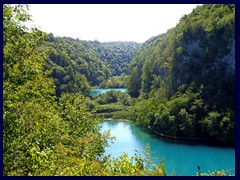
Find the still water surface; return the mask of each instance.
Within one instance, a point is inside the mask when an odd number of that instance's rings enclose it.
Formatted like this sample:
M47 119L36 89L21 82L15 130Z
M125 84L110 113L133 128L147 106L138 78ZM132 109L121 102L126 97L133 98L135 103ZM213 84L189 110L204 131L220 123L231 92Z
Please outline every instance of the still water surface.
M235 174L235 152L234 148L219 147L193 143L189 144L177 141L179 142L157 137L148 133L142 129L130 122L103 121L101 124L102 128L102 131L110 129L111 134L117 138L111 146L106 148L106 154L110 154L110 153L114 156L118 156L125 152L132 156L135 152L135 149L139 149L144 150L147 144L151 145L151 150L156 153L152 156L156 156L160 161L164 156L165 168L170 175L173 169L176 175L182 175L187 176L196 175L197 171L197 166L201 166L201 172L206 172L216 170L230 170L230 172Z
M95 95L104 93L111 90L119 91L123 92L127 92L127 89L123 88L115 88L101 89L94 88L94 90L93 88L90 94L90 96L94 96Z

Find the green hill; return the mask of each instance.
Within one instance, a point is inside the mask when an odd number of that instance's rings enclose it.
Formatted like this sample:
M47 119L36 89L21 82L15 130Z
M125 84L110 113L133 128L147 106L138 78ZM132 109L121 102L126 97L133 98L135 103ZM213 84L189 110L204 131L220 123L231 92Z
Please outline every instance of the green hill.
M195 138L205 138L221 142L227 143L235 141L234 125L235 117L234 113L235 111L235 5L215 5L198 6L188 15L183 16L175 28L170 29L167 33L154 37L143 43L136 53L129 67L128 88L130 95L134 97L139 97L139 103L137 103L133 112L132 117L136 122L145 126L150 126L157 132L171 136Z
M90 86L95 86L106 80L110 77L114 76L118 76L123 73L127 74L127 67L132 58L136 48L141 44L133 42L117 42L101 43L97 41L80 41L80 40L67 37L54 37L53 34L49 34L49 37L43 47L44 50L47 50L47 59L46 70L51 70L58 96L63 92L75 92L82 91L85 95L89 94Z

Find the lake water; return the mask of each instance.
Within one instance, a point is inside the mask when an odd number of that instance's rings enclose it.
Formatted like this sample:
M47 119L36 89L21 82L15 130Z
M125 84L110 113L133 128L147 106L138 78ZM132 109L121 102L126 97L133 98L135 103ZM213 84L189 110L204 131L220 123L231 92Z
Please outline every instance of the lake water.
M93 88L90 94L90 96L94 96L95 95L104 93L108 91L113 90L124 92L127 92L127 89L123 88L115 88L101 89L94 88L94 90Z
M199 144L193 143L189 144L174 141L163 138L157 137L148 133L139 127L134 124L130 122L102 121L101 125L102 127L102 131L110 129L111 134L117 138L111 146L106 148L106 154L110 154L110 153L114 156L118 156L125 152L132 156L135 152L135 149L145 149L146 145L149 144L152 152L153 151L156 153L152 156L156 156L160 161L164 156L165 167L168 174L172 174L171 173L174 169L175 175L181 176L179 175L187 176L196 175L197 171L197 166L200 166L201 172L205 172L217 170L229 170L230 172L235 174L235 149L233 148L210 146Z

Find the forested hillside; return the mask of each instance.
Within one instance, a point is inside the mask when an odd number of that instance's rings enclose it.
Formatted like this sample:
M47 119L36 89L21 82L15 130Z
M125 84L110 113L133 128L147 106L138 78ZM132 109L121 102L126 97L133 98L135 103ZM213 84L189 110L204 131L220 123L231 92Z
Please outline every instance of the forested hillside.
M134 156L130 157L125 153L115 158L104 154L106 148L113 139L108 132L101 132L99 113L106 114L110 117L130 116L131 120L137 124L150 129L165 136L189 138L196 138L233 145L235 141L235 5L205 5L197 7L192 13L181 18L177 26L165 33L152 38L141 44L133 42L121 42L101 43L97 41L85 41L64 37L56 37L52 34L47 34L34 27L29 28L24 24L31 19L26 5L9 5L3 4L3 10L3 172L4 176L95 176L145 175L162 176L167 175L163 160L156 165L150 157L151 151L136 151ZM108 93L94 97L85 97L89 94L91 86L117 83L121 84L126 80L129 95L122 92L109 91ZM118 75L123 78L117 82Z
M209 139L224 143L235 143L235 47L235 9L234 5L204 5L196 8L188 15L183 16L176 27L171 29L166 33L152 38L145 42L138 50L131 63L129 68L128 87L130 95L138 98L139 102L134 106L132 114L132 119L137 123L150 128L162 134L170 136Z
M148 152L146 158L139 153L132 157L130 157L126 154L116 158L112 158L103 154L111 138L109 132L100 133L99 118L93 111L88 111L85 97L81 92L80 88L78 93L62 93L57 102L54 82L49 71L45 69L47 53L52 52L53 57L55 55L56 68L62 68L67 71L65 76L75 77L81 83L85 83L86 79L74 70L75 62L71 60L63 49L55 51L53 47L47 47L43 45L48 37L46 33L39 31L36 27L28 28L23 24L31 19L28 13L28 7L24 5L7 5L3 4L3 66L4 70L3 75L3 165L3 176L79 176L83 175L87 176L137 175L166 175L164 168L164 164L155 165L151 163Z
M132 58L136 48L141 44L133 42L117 42L101 43L97 41L84 41L76 39L65 37L55 37L51 33L48 38L43 47L43 49L47 50L47 60L46 69L52 71L52 76L55 82L57 94L59 97L62 92L78 92L79 90L85 94L85 95L89 94L90 86L94 86L98 85L102 82L113 76L120 76L122 73L127 74L127 69L128 65Z

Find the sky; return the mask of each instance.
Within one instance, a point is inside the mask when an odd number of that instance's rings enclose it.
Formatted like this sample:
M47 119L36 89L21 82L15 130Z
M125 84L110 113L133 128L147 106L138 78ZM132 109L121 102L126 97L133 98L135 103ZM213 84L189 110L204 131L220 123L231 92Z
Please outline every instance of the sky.
M175 27L183 15L191 13L193 9L198 5L196 4L30 4L29 12L32 16L32 20L31 24L38 27L40 29L45 32L54 34L54 36L78 38L81 40L97 40L101 42L120 41L133 41L141 43L154 36L164 33L169 29Z

